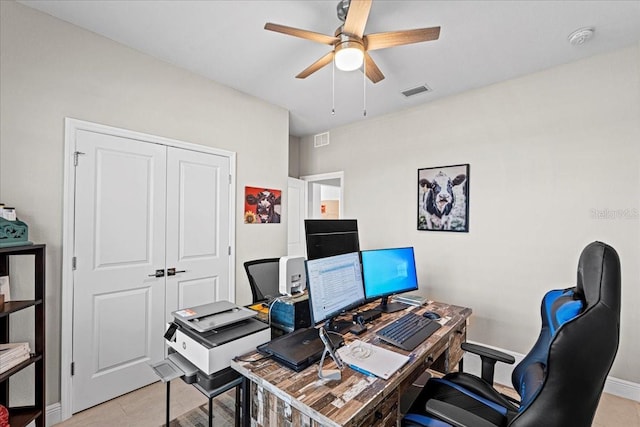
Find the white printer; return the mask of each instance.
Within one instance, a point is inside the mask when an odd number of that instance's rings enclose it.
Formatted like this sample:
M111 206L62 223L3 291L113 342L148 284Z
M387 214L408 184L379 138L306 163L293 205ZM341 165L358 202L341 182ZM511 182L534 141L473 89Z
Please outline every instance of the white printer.
M208 383L203 385L209 388L229 374L231 360L236 356L244 354L254 350L258 346L271 340L271 332L269 326L255 317L258 313L247 308L238 306L228 301L220 301L213 303L184 309L173 312L174 319L165 333L165 337L170 347L199 369L198 382L204 381Z

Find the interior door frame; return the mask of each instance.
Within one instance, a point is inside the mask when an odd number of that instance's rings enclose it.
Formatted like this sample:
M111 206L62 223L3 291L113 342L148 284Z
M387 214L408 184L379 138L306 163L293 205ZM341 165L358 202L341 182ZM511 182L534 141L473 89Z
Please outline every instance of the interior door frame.
M339 182L340 193L339 202L339 218L345 218L344 213L344 172L342 171L327 173L302 176L299 179L307 182L307 196L308 202L306 203L312 204L316 198L314 197L313 184L322 184L323 181L333 181L338 180ZM307 207L307 218L313 218L313 208ZM321 207L317 206L317 210L319 211Z
M100 133L199 152L221 156L229 159L230 186L229 197L229 244L230 248L229 267L229 294L235 301L235 266L236 176L236 153L229 151L158 136L66 117L65 122L63 225L62 266L61 324L60 371L60 404L61 422L72 416L72 377L71 373L73 334L73 263L75 232L75 167L74 163L75 159L74 150L77 131L87 131Z

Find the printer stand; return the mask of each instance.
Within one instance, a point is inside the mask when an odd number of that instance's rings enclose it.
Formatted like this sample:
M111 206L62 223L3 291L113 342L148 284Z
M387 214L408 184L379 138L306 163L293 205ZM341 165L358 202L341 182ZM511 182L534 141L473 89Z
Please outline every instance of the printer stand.
M235 414L235 426L240 426L242 420L246 426L250 407L247 397L249 384L243 376L238 374L230 368L222 371L212 379L210 375L205 374L179 354L171 351L166 359L158 363L149 365L166 385L166 427L170 426L170 408L171 380L180 377L185 383L190 384L208 398L208 426L212 427L213 423L212 399L235 387L236 391Z
M219 387L212 389L207 389L196 382L192 384L195 388L208 398L208 426L213 427L213 411L212 402L215 397L235 387L236 391L235 416L235 426L238 427L241 425L241 412L245 418L246 410L248 404L243 397L247 395L245 389L248 385L242 376L237 378ZM169 427L170 423L170 389L171 381L166 381L166 427Z

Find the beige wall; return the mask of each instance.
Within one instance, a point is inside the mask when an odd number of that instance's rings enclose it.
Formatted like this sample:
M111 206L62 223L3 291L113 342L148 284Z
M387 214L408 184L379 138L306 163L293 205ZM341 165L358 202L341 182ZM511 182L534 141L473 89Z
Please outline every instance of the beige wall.
M245 305L251 301L251 294L241 262L251 259L286 254L286 215L280 225L256 226L243 225L244 185L281 189L286 197L288 162L288 111L218 84L16 3L0 0L0 201L17 208L20 218L30 225L30 240L48 245L46 278L47 404L59 401L61 272L62 243L64 118L70 117L237 152L236 260L237 302ZM256 245L255 241L268 242L269 253L265 253L265 245Z
M345 171L345 216L358 219L362 249L412 244L416 251L422 293L430 298L472 307L474 311L468 339L525 354L539 334L539 302L547 289L574 286L578 254L589 241L602 240L614 246L620 254L623 272L622 334L619 352L611 375L640 384L640 310L640 268L640 45L627 48L438 101L398 113L331 130L331 145L314 149L312 137L302 138L300 175ZM470 163L470 233L417 232L417 168ZM598 213L610 211L609 219L598 219Z

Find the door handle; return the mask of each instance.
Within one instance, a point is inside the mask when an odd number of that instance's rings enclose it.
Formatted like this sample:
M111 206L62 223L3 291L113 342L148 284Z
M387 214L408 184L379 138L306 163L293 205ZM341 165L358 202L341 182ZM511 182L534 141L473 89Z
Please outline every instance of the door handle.
M176 269L174 268L168 268L167 271L167 276L173 276L178 273L182 273L186 272L186 270L182 270L176 271Z
M164 277L165 274L164 269L157 269L154 274L151 274L147 276L149 277L155 277L157 278Z

